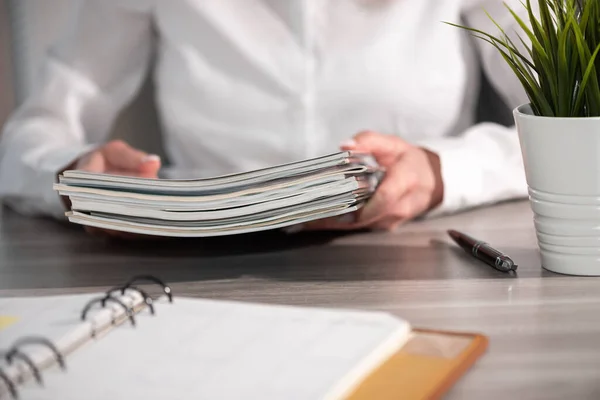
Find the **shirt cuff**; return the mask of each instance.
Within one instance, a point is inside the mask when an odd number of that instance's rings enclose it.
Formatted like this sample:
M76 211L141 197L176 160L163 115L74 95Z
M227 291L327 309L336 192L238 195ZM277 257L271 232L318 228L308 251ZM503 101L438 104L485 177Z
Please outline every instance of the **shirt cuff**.
M444 185L443 190L443 200L438 206L428 211L423 217L435 217L457 212L471 206L475 205L480 194L479 179L478 174L480 174L476 167L477 163L473 160L472 149L465 149L464 142L461 138L432 138L419 141L415 144L420 147L425 148L439 155L442 180Z
M18 178L20 182L14 182L6 194L5 203L18 212L27 215L47 215L59 219L64 219L67 208L58 192L53 188L53 184L58 182L58 175L83 155L93 150L97 145L71 145L67 147L54 148L46 150L44 155L39 157L35 162L36 166L28 168L30 172Z

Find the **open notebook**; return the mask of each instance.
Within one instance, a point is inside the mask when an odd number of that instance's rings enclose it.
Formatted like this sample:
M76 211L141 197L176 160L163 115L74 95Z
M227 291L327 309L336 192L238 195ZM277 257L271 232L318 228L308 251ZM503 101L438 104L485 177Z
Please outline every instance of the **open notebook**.
M381 172L371 158L366 155L349 152L341 152L334 154L237 174L198 179L157 179L139 178L75 171L65 171L59 178L59 183L54 186L60 195L68 197L72 204L71 211L66 214L71 222L104 228L152 235L194 237L231 235L279 228L356 211L371 196L381 177Z
M126 285L129 289L93 294L0 299L0 343L4 358L0 363L0 398L85 400L128 399L263 399L434 399L444 394L486 348L486 339L479 335L416 330L406 321L385 313L332 309L320 309L186 298L176 297L171 303L166 295L153 300L141 289L132 285L142 282L135 278ZM171 294L168 286L163 286L166 293Z

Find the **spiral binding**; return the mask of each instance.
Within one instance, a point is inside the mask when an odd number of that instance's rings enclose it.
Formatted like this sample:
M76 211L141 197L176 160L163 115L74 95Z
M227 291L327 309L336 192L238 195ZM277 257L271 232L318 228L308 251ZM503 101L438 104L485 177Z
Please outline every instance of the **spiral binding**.
M57 362L62 369L65 369L65 365L63 357L54 344L47 339L42 337L25 337L20 339L13 345L9 351L3 353L3 357L6 361L8 365L12 365L15 358L18 358L24 362L29 368L38 384L42 385L43 383L40 370L33 362L29 356L21 350L22 347L33 344L43 345L50 349L54 355ZM18 395L15 384L1 368L0 370L0 379L4 382L13 398L17 399Z
M132 290L138 292L143 298L144 302L148 307L152 315L155 315L154 302L147 292L134 285L135 282L146 281L159 285L167 296L170 303L174 302L171 288L160 279L152 275L139 275L132 278L122 286L113 287L102 296L90 300L84 307L81 314L81 320L85 320L88 313L93 305L100 303L102 308L106 307L106 302L114 302L124 308L126 314L133 326L136 325L134 317L135 312L132 307L129 307L118 298L112 294L119 291L123 296L127 290ZM26 353L22 351L22 347L30 345L42 345L46 347L53 353L56 362L64 371L66 368L64 357L55 345L49 340L43 337L32 336L30 337L24 337L16 341L8 351L0 353L0 359L5 359L8 365L12 365L16 358L21 360L31 371L34 378L39 385L43 385L42 375L40 370ZM18 399L18 395L17 386L4 370L0 367L0 387L3 382L13 399ZM113 324L117 321L112 320Z
M125 311L127 316L131 322L132 325L135 326L135 322L134 313L132 307L129 307L119 299L109 294L105 294L107 295L90 300L86 305L83 310L81 314L81 320L85 321L88 312L94 304L100 302L103 309L108 301L114 302L123 307ZM115 324L115 320L113 319L112 323Z
M138 275L140 276L135 276L128 281L123 287L124 289L131 288L134 283L138 281L149 281L156 284L160 285L162 287L163 291L168 297L170 303L174 302L173 301L171 288L158 278L152 275Z
M152 298L144 291L136 286L133 286L134 283L140 281L148 281L159 285L167 296L171 304L173 301L171 288L160 279L152 275L138 275L140 276L135 276L122 286L113 287L113 288L107 291L105 295L91 300L87 303L82 312L81 317L82 321L86 319L86 315L93 305L99 302L104 309L108 301L114 302L123 307L132 325L135 326L134 310L126 305L120 300L112 295L112 293L120 291L123 296L127 290L133 290L138 292L143 297L144 301L150 310L151 314L155 314Z
M126 288L124 287L117 287L113 288L108 291L107 292L107 296L108 296L114 292L120 291L122 296L123 296L128 289L136 291L141 294L145 303L148 307L152 315L156 314L155 313L153 302L152 298L143 290L137 287L133 286L130 286Z
M17 358L21 359L29 368L32 372L36 381L40 384L42 384L42 380L41 375L39 369L35 365L29 356L23 352L18 348L14 348L8 352L3 355L9 365L12 365L14 359Z
M56 361L62 370L66 369L66 365L63 356L55 345L49 340L43 337L31 336L33 337L25 337L18 340L13 346L9 352L10 353L27 345L37 344L46 346L54 354Z
M0 380L2 380L5 384L9 391L9 392L13 398L17 399L18 395L15 384L14 383L2 369L0 369Z

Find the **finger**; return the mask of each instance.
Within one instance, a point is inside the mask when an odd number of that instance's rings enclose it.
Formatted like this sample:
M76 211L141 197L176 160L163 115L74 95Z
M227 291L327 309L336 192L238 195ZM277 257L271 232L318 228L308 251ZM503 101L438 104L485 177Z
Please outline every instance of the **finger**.
M387 135L371 131L365 131L356 135L353 139L355 144L350 149L371 154L379 163L386 167L391 165L399 157L411 147L408 143L396 136L392 135ZM349 142L348 144L352 145L353 143Z
M150 178L157 178L159 169L155 170L141 171L137 171L118 169L109 169L104 172L113 175L117 175L133 177Z
M104 234L101 229L95 227L89 226L84 226L84 230L89 234L93 236L104 236Z
M340 144L340 149L343 150L355 150L357 146L357 142L353 139L348 139Z
M408 192L416 187L418 177L410 162L405 159L400 158L400 160L390 167L387 172L380 185L361 211L359 217L359 223L364 224L371 225L392 212L397 206L398 201Z
M115 238L131 240L138 240L147 239L152 236L147 235L143 235L129 232L119 231L101 228L89 226L85 226L85 231L90 234L94 236L111 238Z
M161 158L157 155L148 155L143 159L141 164L138 170L141 177L156 178L161 167Z
M306 223L302 224L301 230L305 231L328 230L350 230L355 228L356 217L356 213L354 211L353 213L349 213L338 216L311 221ZM295 230L298 231L298 228Z
M410 220L420 215L428 209L429 200L430 196L424 191L412 191L407 193L407 195L401 198L392 209L390 213L384 218L373 224L373 229L391 231L395 230L400 226Z
M128 232L117 231L111 230L107 230L107 233L109 237L118 239L133 240L145 240L149 238L149 236Z
M101 151L97 150L99 151L94 151L82 157L75 165L75 169L82 170L90 172L98 172L96 173L104 172L106 168L104 157Z
M92 226L85 226L84 228L86 232L94 236L102 237L119 236L120 232Z
M381 220L373 225L372 228L374 230L391 232L397 230L399 226L401 226L405 221L400 220L395 217L392 217Z
M155 155L149 155L142 151L133 148L123 141L119 140L108 142L102 150L102 152L108 164L118 170L124 170L146 172L148 171L155 172L160 168L160 158Z

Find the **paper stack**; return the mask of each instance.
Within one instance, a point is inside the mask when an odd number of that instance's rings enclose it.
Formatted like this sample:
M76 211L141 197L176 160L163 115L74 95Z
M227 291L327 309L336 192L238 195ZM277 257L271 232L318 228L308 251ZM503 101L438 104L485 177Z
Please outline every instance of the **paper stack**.
M73 205L67 215L70 222L107 229L160 236L197 237L231 235L280 228L319 219L336 216L358 210L374 191L380 178L380 172L375 163L368 156L351 152L340 152L334 154L247 172L200 179L151 179L102 174L70 170L59 176L59 182L54 187L60 195L67 196Z

